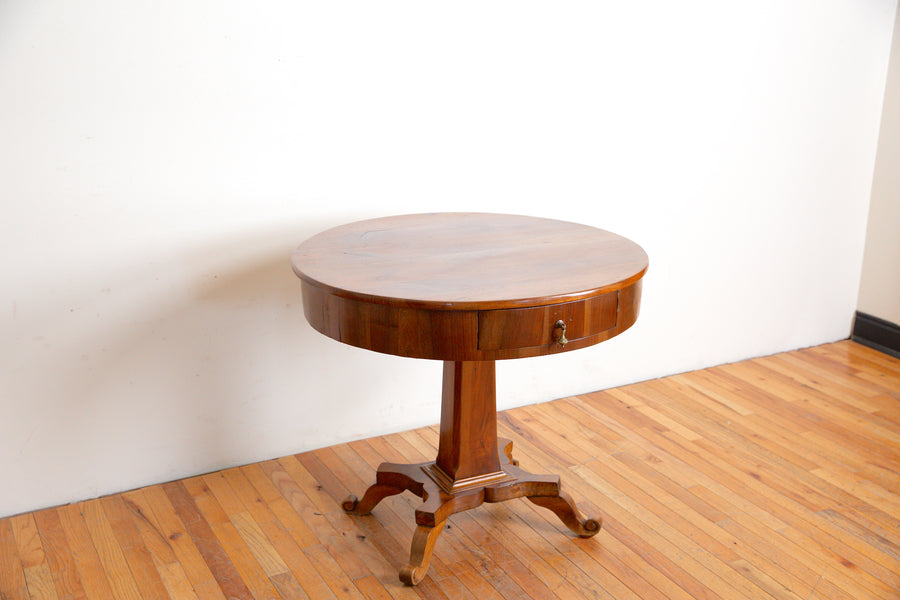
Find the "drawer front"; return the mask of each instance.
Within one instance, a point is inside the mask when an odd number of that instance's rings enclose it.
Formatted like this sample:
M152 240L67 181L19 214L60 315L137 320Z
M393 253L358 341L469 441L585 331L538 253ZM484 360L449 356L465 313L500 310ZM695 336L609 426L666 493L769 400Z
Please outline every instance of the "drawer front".
M530 308L478 311L478 349L482 351L501 350L557 345L561 331L555 324L561 320L566 324L565 337L570 341L598 334L617 326L618 292L611 292L603 295L571 302Z

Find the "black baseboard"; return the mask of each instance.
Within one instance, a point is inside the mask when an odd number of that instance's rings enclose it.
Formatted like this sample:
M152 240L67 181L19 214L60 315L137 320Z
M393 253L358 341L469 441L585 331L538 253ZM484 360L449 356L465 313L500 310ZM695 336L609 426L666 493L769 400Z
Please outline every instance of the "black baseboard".
M855 316L851 339L860 343L896 357L900 357L900 325L857 311Z

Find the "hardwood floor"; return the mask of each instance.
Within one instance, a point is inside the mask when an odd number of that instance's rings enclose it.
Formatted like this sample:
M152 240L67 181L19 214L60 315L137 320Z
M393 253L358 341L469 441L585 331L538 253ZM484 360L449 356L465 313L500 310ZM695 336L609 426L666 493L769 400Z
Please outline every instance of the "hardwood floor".
M900 599L900 360L846 341L501 412L499 434L514 441L516 457L532 472L558 473L585 515L603 517L603 529L592 539L576 539L553 514L522 499L488 505L452 517L437 544L428 577L415 588L403 587L396 574L408 556L418 498L408 494L387 498L367 517L346 516L338 504L350 492L364 492L380 461L415 462L432 459L436 452L437 426L370 439L52 509L0 519L0 595L1 599L302 598L566 599L573 598L646 599Z

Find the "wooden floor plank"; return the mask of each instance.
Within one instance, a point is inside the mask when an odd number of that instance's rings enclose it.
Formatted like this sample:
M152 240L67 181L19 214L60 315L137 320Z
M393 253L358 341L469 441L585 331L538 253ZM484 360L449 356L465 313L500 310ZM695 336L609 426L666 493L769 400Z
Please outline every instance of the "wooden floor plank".
M186 486L202 516L208 523L216 539L245 584L255 598L278 598L279 594L269 578L269 569L276 575L286 572L287 568L275 553L270 552L265 540L255 525L246 527L243 533L239 526L247 522L239 519L247 513L230 511L242 511L243 505L224 479L216 475L210 476L189 480ZM217 491L225 498L224 503L219 502L220 498Z
M353 522L346 519L336 519L332 516L346 517L339 505L341 496L346 496L345 488L333 497L327 491L335 484L333 476L311 452L293 461L281 461L285 464L290 463L291 475L307 496L312 499L322 512L306 512L306 520L313 523L313 528L320 540L322 545L351 581L366 577L372 574L365 558L356 552L354 546L359 531ZM335 528L335 522L340 523L341 527Z
M326 547L319 545L303 550L338 600L359 600L364 598L362 594L356 587Z
M628 494L636 496L645 492L649 497L642 503L667 521L675 523L681 522L681 531L698 541L722 560L733 566L740 562L742 574L754 573L764 573L786 582L788 591L796 591L801 597L804 592L810 590L816 579L816 573L797 562L793 568L786 568L785 564L791 564L792 556L783 552L777 544L770 544L768 539L749 539L749 529L738 535L723 524L730 523L730 518L725 515L713 522L703 515L692 511L689 505L680 503L677 496L670 496L665 488L656 486L654 477L644 478L647 471L633 456L623 453L616 457L625 468L616 469L616 462L609 463L624 480L623 483L631 483L640 489ZM696 532L701 532L709 540L704 543L703 538Z
M303 521L310 523L311 532L321 543L304 547L305 553L298 566L304 568L308 565L320 572L321 577L330 588L332 593L339 597L358 592L345 590L346 584L342 583L336 587L333 578L337 573L348 582L373 575L372 571L364 559L365 553L358 554L352 544L359 541L359 536L367 537L354 523L345 529L341 529L347 518L339 508L334 507L328 514L320 513L296 480L282 467L286 463L292 470L300 465L291 466L291 461L281 461L277 463L267 463L264 468ZM334 524L335 517L340 517L338 529Z
M41 540L42 547L52 576L58 598L68 598L81 600L86 597L72 554L72 550L67 541L56 509L47 509L33 513L34 518Z
M134 579L125 558L99 500L95 499L82 504L82 512L86 525L106 574L115 598L123 600L141 600L141 594Z
M658 569L618 540L607 536L602 547L591 540L569 540L570 534L554 515L523 500L498 506L518 516L512 523L519 526L513 531L529 546L539 551L542 558L566 580L577 585L579 591L598 589L598 597L604 597L612 590L625 597L632 597L632 592L641 597L666 598L685 598L692 597L670 580L662 577ZM563 486L570 491L576 487L575 498L586 514L604 518L604 527L615 523L610 514L583 501L594 494L580 483L574 472L570 471L563 476ZM553 471L553 465L541 459L541 454L525 444L513 449L523 464L536 472ZM625 591L609 577L616 578L629 589Z
M685 523L668 522L655 513L654 509L664 512L662 508L651 504L647 496L641 497L630 483L600 461L593 461L577 472L611 500L608 509L631 529L653 544L656 548L700 583L706 589L722 598L765 596L761 591L733 570L725 567L735 557L730 549L719 544L709 547L704 544L712 544L715 540L698 529L693 535L684 533ZM648 502L643 511L638 509L641 498ZM636 493L634 497L629 496L629 491Z
M652 600L900 600L900 360L846 340L500 412L498 432L514 441L514 455L527 471L557 474L585 514L604 518L601 533L590 539L575 538L555 514L520 498L451 516L439 540L427 577L416 587L403 586L396 574L407 561L415 524L412 515L422 500L409 493L386 497L369 516L346 515L339 505L348 494L362 495L381 462L422 462L434 459L440 435L436 425L306 452L66 506L0 519L0 598L68 600L273 598L379 600L579 600L583 599Z
M17 547L11 519L0 519L0 598L15 600L27 600L28 592L25 575Z
M124 494L122 498L135 526L170 594L183 593L187 590L191 590L202 599L219 599L223 593L216 582L212 571L194 541L193 537L179 516L163 486L156 485Z
M166 495L202 558L226 597L248 598L253 595L217 538L210 524L200 510L186 487L185 482L174 482L163 486Z
M26 569L44 564L46 560L36 523L32 514L23 514L11 518L9 522L17 549L19 559L23 569Z
M268 522L259 524L279 555L288 567L293 577L300 585L303 592L311 598L319 598L328 599L334 597L325 581L315 569L302 549L295 542L288 530L284 528L280 522ZM280 591L288 578L283 576L277 576L275 582Z
M115 596L109 580L115 573L106 574L100 557L95 548L83 514L84 502L61 507L57 510L67 543L72 553L87 598L96 598L104 600L113 600Z
M58 597L51 570L46 557L33 514L24 514L13 517L9 520L18 555L29 597L33 599L54 599ZM0 582L4 578L0 574ZM0 598L4 594L0 590ZM4 527L0 526L0 532Z
M641 434L645 439L654 443L658 456L652 462L661 466L674 457L687 462L696 471L686 471L685 481L699 482L727 498L732 505L766 524L772 532L783 531L791 522L806 528L807 532L812 531L812 535L828 546L835 540L803 519L798 519L788 511L781 511L777 504L765 502L766 496L751 487L759 482L749 476L742 480L740 474L733 473L726 462L722 461L716 456L697 452L695 447L685 439L678 444L676 435L665 436L645 429ZM767 508L778 512L778 516L766 512ZM679 476L677 471L673 475L677 480Z
M141 596L145 600L165 599L168 595L167 590L149 551L144 544L139 531L131 516L130 512L121 496L109 496L102 500L103 511L109 523L116 540L130 569Z
M24 569L29 598L32 600L56 600L59 598L54 583L51 571L46 563L41 564L30 567Z
M814 347L801 350L797 353L810 360L818 362L830 369L852 373L855 378L868 384L884 393L890 395L900 393L900 384L897 380L897 359L877 352L858 344L829 344L818 347Z
M481 561L469 562L507 598L552 598L552 592L541 580L536 577L519 561L518 557L508 551L492 531L494 523L487 520L488 527L483 526L484 521L475 518L474 514L463 513L452 517L454 523L484 553Z

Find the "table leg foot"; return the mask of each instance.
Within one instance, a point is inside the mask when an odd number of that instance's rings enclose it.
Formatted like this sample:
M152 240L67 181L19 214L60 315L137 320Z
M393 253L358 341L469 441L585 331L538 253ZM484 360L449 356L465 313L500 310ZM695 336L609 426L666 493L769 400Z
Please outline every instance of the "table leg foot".
M341 506L344 511L350 513L354 513L358 504L359 500L356 495L350 494L347 498L342 501Z
M556 496L529 496L528 498L532 503L550 510L555 513L570 530L581 538L588 538L594 536L600 531L602 519L585 519L577 509L574 502L566 492L560 490Z
M361 516L368 515L377 504L386 497L401 493L406 490L410 490L421 496L421 482L416 481L418 473L413 465L400 465L389 463L383 463L379 466L376 476L376 482L368 488L361 500L351 494L341 504L342 508L347 512Z
M414 535L411 547L409 564L401 568L399 575L401 581L410 586L418 584L424 577L428 569L436 541L446 523L446 519L437 523L434 527L419 525Z
M401 493L405 489L386 485L373 484L369 487L361 500L352 494L345 499L341 505L346 512L362 516L370 514L373 509L383 498Z

